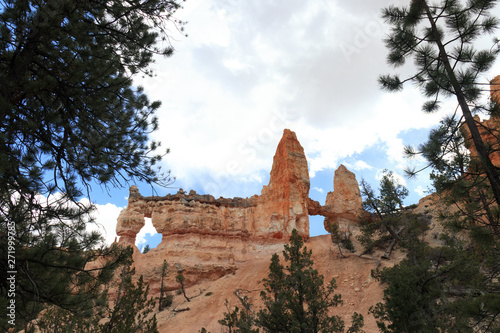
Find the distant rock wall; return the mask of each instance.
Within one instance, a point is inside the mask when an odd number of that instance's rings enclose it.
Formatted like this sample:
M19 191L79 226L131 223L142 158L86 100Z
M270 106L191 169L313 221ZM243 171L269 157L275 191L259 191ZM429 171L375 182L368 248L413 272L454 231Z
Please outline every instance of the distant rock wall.
M143 197L135 186L130 187L129 202L127 208L123 210L118 218L117 233L120 237L120 242L134 244L136 235L144 225L144 217L152 218L152 224L163 237L185 234L191 234L241 238L254 240L271 239L286 241L294 228L305 238L309 238L309 215L324 215L329 222L335 222L340 218L355 221L362 209L359 187L354 174L341 165L335 173L334 183L335 191L328 193L325 207L309 198L310 183L307 162L304 151L294 132L285 129L274 156L269 184L263 187L261 195L248 198L222 198L216 199L210 195L200 195L193 191L186 193L181 189L176 194L159 197Z
M214 279L235 271L236 263L252 260L273 250L279 253L290 236L293 229L297 229L304 239L309 238L309 215L323 215L328 223L356 223L357 215L361 210L361 197L359 193L359 187L354 175L342 166L336 171L334 181L335 191L328 194L325 207L309 198L310 183L307 162L304 151L294 132L285 129L276 151L268 185L263 187L260 195L255 195L249 198L222 198L216 199L211 195L201 195L191 190L188 194L181 189L176 193L160 197L154 196L146 197L141 195L135 185L130 188L128 206L119 214L116 230L122 244L132 245L135 250L135 266L153 283L158 274L149 267L161 267L163 259L182 267L188 285L193 285L204 279ZM162 242L143 257L135 246L136 235L145 224L145 218L150 218L155 229L162 234ZM167 288L176 288L175 279L170 279L167 283Z
M500 114L492 114L489 118L481 121L478 115L474 117L480 134L483 140L487 145L490 152L489 156L494 166L500 167L500 143L498 138L500 137ZM500 76L496 76L490 83L491 99L500 105ZM477 157L477 152L472 140L467 126L463 126L466 135L469 139L466 145L469 150L472 157Z

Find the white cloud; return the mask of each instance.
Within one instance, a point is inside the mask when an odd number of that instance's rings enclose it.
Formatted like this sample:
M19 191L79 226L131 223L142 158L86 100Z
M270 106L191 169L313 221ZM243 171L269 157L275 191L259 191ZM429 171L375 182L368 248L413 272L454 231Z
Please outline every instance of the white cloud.
M427 195L426 190L420 185L418 185L414 190L414 192L418 193L420 197L423 197Z
M295 131L308 157L311 178L320 170L337 169L339 160L379 145L385 147L389 169L400 170L407 162L402 158L403 143L399 133L413 129L426 129L437 123L442 114L427 115L420 110L425 98L410 86L400 93L389 94L381 91L376 81L380 74L395 73L386 63L387 51L382 41L388 28L379 19L381 7L387 6L387 1L304 1L246 2L234 0L191 0L176 16L189 22L186 27L187 38L177 37L173 42L177 52L169 59L158 59L154 67L159 75L155 78L139 80L151 97L164 101L158 115L161 129L153 135L172 151L164 161L177 179L177 184L185 189L196 187L206 193L226 196L238 189L243 190L242 196L254 194L247 192L259 187L271 168L272 158L284 127ZM454 110L456 103L448 102L442 110ZM367 159L366 165L355 164L353 168L361 170L371 164ZM397 0L394 4L407 4L406 0ZM411 68L403 67L403 73L411 73ZM353 52L346 56L346 46Z
M151 218L145 218L145 225L136 236L136 240L135 244L140 250L146 243L146 235L148 234L151 236L158 233L152 224Z
M315 190L320 193L324 193L324 189L322 188L317 187L313 187L313 190Z
M346 163L344 163L346 167L350 170L358 170L356 171L363 170L368 170L373 169L373 167L365 162L366 161L358 160L353 163L344 162Z
M117 236L116 233L116 225L118 216L120 212L123 208L110 203L102 205L96 203L96 210L93 214L95 220L95 224L88 224L88 230L96 230L100 232L108 245L112 244ZM83 200L88 202L87 198Z

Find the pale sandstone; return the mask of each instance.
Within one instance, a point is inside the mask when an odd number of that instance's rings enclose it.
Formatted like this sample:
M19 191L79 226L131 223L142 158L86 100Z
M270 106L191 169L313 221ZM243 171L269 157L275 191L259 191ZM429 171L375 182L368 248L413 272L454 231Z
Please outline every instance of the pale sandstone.
M325 209L333 214L325 218L324 225L326 230L329 230L329 223L335 223L343 228L347 227L357 220L363 211L362 202L359 186L354 173L350 172L344 165L340 165L338 169L335 171L334 180L334 191L327 194L325 205Z

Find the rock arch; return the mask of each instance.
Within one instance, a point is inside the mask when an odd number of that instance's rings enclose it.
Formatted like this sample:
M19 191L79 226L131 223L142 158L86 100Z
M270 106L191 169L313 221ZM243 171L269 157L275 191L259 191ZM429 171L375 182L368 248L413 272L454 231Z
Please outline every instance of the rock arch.
M324 206L309 198L310 181L305 153L294 132L285 129L274 156L269 184L263 187L260 196L256 195L249 198L222 198L216 199L210 195L199 195L193 190L187 193L181 189L175 194L171 194L161 197L155 196L145 197L140 194L136 186L130 188L128 207L119 214L116 233L120 236L120 242L134 244L136 235L144 225L144 217L151 217L153 225L165 240L174 235L197 235L198 237L226 239L243 239L258 243L270 240L285 243L294 228L305 238L309 238L309 215L321 215L325 217L325 229L329 223L354 223L362 209L362 205L359 187L354 174L341 165L335 173L334 182L335 191L329 193Z

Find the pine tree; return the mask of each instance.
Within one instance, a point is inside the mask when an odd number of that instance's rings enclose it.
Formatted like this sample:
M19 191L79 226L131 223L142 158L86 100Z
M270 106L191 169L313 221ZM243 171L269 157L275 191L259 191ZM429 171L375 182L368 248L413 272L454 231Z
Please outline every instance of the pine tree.
M328 226L328 231L331 237L332 243L338 247L339 253L342 258L346 258L342 251L342 246L349 251L355 252L354 244L351 242L352 231L350 227L344 228L341 231L338 223L331 222Z
M157 119L153 116L161 103L149 101L143 89L132 85L134 75L154 75L149 68L155 54L171 55L173 51L167 33L169 22L176 22L172 16L179 7L178 1L141 0L81 1L59 0L38 1L22 0L4 0L0 7L0 249L2 256L0 274L0 304L16 300L15 324L18 328L35 318L43 306L54 305L75 313L88 305L85 300L96 297L99 286L111 279L113 270L127 260L126 250L116 247L106 248L98 234L85 232L93 206L79 203L81 197L88 194L92 185L121 186L131 181L143 181L150 184L167 185L171 179L156 166L164 153L158 152L159 142L149 142L148 134L157 128ZM15 272L15 297L7 297L9 288L7 272ZM108 260L100 272L88 271L89 263ZM2 316L0 323L5 330L11 327ZM6 260L15 253L15 262ZM79 287L79 293L73 294L74 287Z
M164 285L164 280L167 274L168 270L168 264L166 260L165 259L162 266L161 283L160 289L159 306L159 311L161 311L168 307L172 304L173 299L173 295L166 293Z
M476 50L473 44L479 37L493 33L500 23L490 12L498 2L493 0L470 0L466 1L452 0L441 0L432 4L426 0L412 0L409 6L403 7L391 6L383 10L383 17L391 26L391 32L385 43L389 49L388 62L395 67L403 66L408 58L413 58L416 68L416 74L403 80L396 75L381 76L379 80L384 89L394 91L401 90L405 82L414 82L430 100L423 105L424 112L432 112L438 109L442 97L454 95L458 102L463 119L470 133L472 143L478 154L480 165L488 180L496 203L500 206L500 181L497 170L491 161L489 146L484 143L479 133L478 126L473 117L475 113L487 110L486 106L480 104L481 88L480 76L490 68L500 51L499 42L495 38L493 47L488 50Z
M179 269L178 274L175 279L179 283L181 287L181 291L185 299L189 302L190 302L190 299L186 294L184 283L186 279L182 272L182 270L180 270Z
M379 195L376 195L369 184L364 180L361 181L361 193L363 197L363 206L366 212L370 213L370 216L363 216L361 219L361 235L357 238L365 248L365 253L371 253L376 247L385 247L386 249L382 257L384 259L389 259L394 246L398 243L403 247L408 249L413 253L419 242L419 237L424 231L428 229L428 222L424 217L412 213L410 209L406 209L403 204L403 200L408 196L409 190L398 182L391 171L385 170L380 182L379 191Z
M447 231L441 237L445 245L432 248L422 244L402 263L380 273L377 277L388 283L384 299L373 311L378 319L381 330L385 332L497 332L500 326L499 288L498 284L500 255L499 228L500 180L497 169L491 162L489 155L495 151L498 142L484 142L479 134L478 125L473 115L481 113L497 116L499 108L493 104L483 105L480 101L483 90L480 78L491 66L500 51L497 38L490 50L478 50L473 46L479 37L493 33L500 22L491 13L498 1L483 0L430 2L425 0L413 0L408 7L390 7L384 10L384 17L393 28L386 42L390 51L388 61L395 66L403 65L408 58L413 57L417 68L416 74L402 81L398 76L382 76L379 81L386 90L400 90L405 82L414 82L430 100L422 107L427 113L439 109L439 99L450 95L456 97L460 111L444 118L438 127L431 132L428 140L417 149L409 147L405 150L408 156L423 155L432 169L431 177L442 212L441 219ZM469 154L466 146L477 152L477 158ZM412 303L407 303L408 295L412 295ZM409 175L415 175L415 170L409 170Z
M286 244L283 254L286 266L281 265L278 254L272 255L268 278L263 280L265 290L260 293L264 303L264 308L258 312L258 326L263 328L267 332L344 332L345 324L339 316L329 316L329 309L341 304L341 295L334 293L337 284L333 278L325 287L323 278L313 266L312 253L304 245L303 239L294 229L290 240L290 244ZM355 312L353 316L353 323L347 332L360 332L363 322L363 317Z
M107 290L103 291L99 298L88 311L79 313L74 313L58 307L52 307L47 310L39 320L39 328L42 333L53 333L57 332L66 333L80 332L99 333L124 333L128 332L133 333L139 332L144 333L158 333L157 327L156 316L152 314L155 306L155 302L152 298L148 299L149 286L143 282L142 275L135 284L132 279L135 271L128 266L124 266L119 281L117 298L115 302L109 302L107 295Z
M255 314L251 312L249 308L241 309L236 306L231 312L227 301L226 299L226 308L228 312L224 313L224 318L218 321L223 327L227 328L229 333L258 333L259 329L254 327L257 325L256 318Z
M498 283L492 282L492 276L498 277L498 244L482 245L480 249L468 240L461 240L451 234L443 235L445 245L432 247L422 244L413 256L409 256L393 267L374 272L374 277L385 283L384 301L371 308L370 312L374 315L381 332L406 332L497 332L500 328L500 299L498 295ZM497 259L488 263L485 260Z
M500 303L498 279L500 272L498 264L500 260L500 244L496 230L495 207L491 192L491 188L474 166L464 146L465 139L460 130L459 124L452 117L444 120L438 128L432 131L428 142L421 146L422 153L433 165L432 177L436 192L434 197L438 200L433 208L440 216L440 222L445 228L445 232L440 235L440 242L431 246L422 242L420 236L426 229L426 220L419 217L408 220L410 224L404 224L404 215L395 219L401 225L406 225L404 232L400 233L400 243L406 251L406 258L399 264L375 273L375 277L385 283L384 300L371 309L382 332L496 332L500 327ZM362 229L376 230L377 223L367 223ZM447 155L446 159L440 158L445 150ZM364 201L373 204L377 199ZM450 138L444 141L440 139L446 136Z

